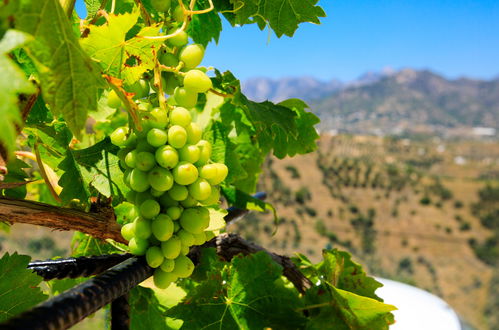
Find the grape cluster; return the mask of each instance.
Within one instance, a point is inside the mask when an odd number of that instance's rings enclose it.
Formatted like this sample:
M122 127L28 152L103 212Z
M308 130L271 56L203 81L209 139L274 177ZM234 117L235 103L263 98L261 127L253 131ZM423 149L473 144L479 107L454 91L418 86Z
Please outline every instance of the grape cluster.
M189 277L194 268L192 261L186 256L191 246L201 244L215 236L212 232L205 230L209 227L210 216L206 206L218 203L220 193L218 185L225 179L228 173L227 165L210 161L212 146L208 141L202 139L202 129L193 121L189 109L195 107L200 93L206 93L212 86L211 80L199 66L204 55L204 49L201 45L193 44L187 45L187 36L184 31L173 38L168 39L159 55L160 63L169 68L181 68L162 72L162 81L163 91L156 90L152 93L147 77L130 86L125 86L126 91L135 94L134 98L140 113L142 130L130 130L126 127L117 128L110 136L113 144L121 147L119 154L120 163L124 171L124 182L131 190L126 196L128 201L134 204L137 215L134 221L123 226L121 231L122 235L129 243L130 252L136 255L145 255L148 264L155 269L154 278L155 285L160 288L165 288L178 278ZM115 92L111 91L108 96L108 106L118 108L123 105ZM158 95L162 92L169 95L166 107L159 107ZM175 9L172 14L177 21L182 21L181 10Z

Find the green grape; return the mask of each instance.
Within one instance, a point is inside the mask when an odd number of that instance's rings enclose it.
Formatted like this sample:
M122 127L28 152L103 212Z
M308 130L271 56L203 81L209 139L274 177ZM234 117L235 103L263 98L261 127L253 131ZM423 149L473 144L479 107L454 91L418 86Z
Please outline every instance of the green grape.
M146 139L139 139L135 150L138 152L148 152L153 153L155 152L155 148L150 145L147 141Z
M186 32L184 31L179 31L177 34L178 29L177 28L173 28L168 31L168 34L172 34L176 33L176 35L168 39L167 38L167 43L171 46L177 47L181 47L188 43L188 36Z
M136 206L137 210L140 205L147 200L150 200L155 199L149 191L145 191L143 192L136 193L136 197L134 202ZM141 212L139 211L138 211L139 213Z
M165 168L170 169L174 168L178 163L179 159L179 156L177 150L171 146L167 145L160 147L156 150L155 155L156 162L161 166Z
M215 234L213 231L205 231L204 234L205 232L205 237L206 241L209 241L217 236Z
M180 149L179 150L179 155L180 161L186 161L184 162L194 163L198 161L200 156L200 149L195 145L186 145Z
M212 148L211 143L205 140L202 140L197 143L197 145L200 150L200 156L199 160L195 163L197 167L198 166L201 166L206 164L210 159L212 151Z
M176 275L171 272L165 272L159 268L155 270L153 277L153 281L156 287L160 289L167 289L170 285L173 282L177 279Z
M164 259L161 248L157 246L152 246L147 249L146 256L146 260L149 266L153 268L157 268L158 267L163 263Z
M194 237L194 244L192 245L200 245L204 244L207 240L206 239L206 235L204 231L201 232L193 235Z
M155 10L159 12L166 12L170 9L171 5L171 0L151 0L151 5L154 9Z
M204 93L208 91L208 90L212 88L212 82L210 78L203 72L199 70L194 69L187 72L184 78L184 88L191 91L199 93Z
M151 222L141 217L137 217L134 221L135 235L135 237L142 239L146 239L150 237L152 232L151 227Z
M165 257L169 259L174 259L180 254L181 246L181 240L175 235L173 235L170 239L161 243L161 248Z
M214 164L208 164L203 166L202 166L200 170L199 171L199 176L205 179L212 179L216 177L217 175L217 166Z
M177 6L174 10L172 15L174 19L177 23L179 23L183 22L185 15L184 11L183 10L180 6Z
M170 67L175 67L179 64L179 60L174 54L167 51L163 51L159 57L159 62L163 65Z
M186 127L187 137L187 143L194 145L198 143L201 139L202 135L202 130L200 126L196 123L192 123Z
M176 233L181 229L180 225L178 221L175 221L174 224L174 232Z
M180 256L175 259L175 267L173 271L172 272L180 278L184 278L189 277L192 273L195 267L193 263L188 257L184 256Z
M150 219L155 217L159 214L160 210L160 206L158 202L154 199L150 199L145 201L141 204L139 208L141 216L142 216L147 219Z
M195 240L194 235L185 230L181 229L177 234L177 235L181 240L183 246L185 246L189 247L193 245Z
M145 254L148 247L148 241L145 239L141 239L137 237L134 237L130 239L128 246L131 253L135 255L143 255Z
M211 205L218 204L218 203L220 199L220 192L218 187L212 186L211 193L209 197L207 199L199 201L204 205Z
M172 206L167 208L166 213L172 220L176 220L179 219L183 211L181 207L176 206Z
M149 83L144 79L140 79L128 88L129 92L133 93L135 94L134 98L139 99L143 98L149 95L150 88L149 87Z
M176 201L181 201L185 200L188 196L188 191L187 187L178 184L174 184L173 186L167 193L171 199L175 200Z
M121 227L121 234L124 239L128 241L130 241L135 235L135 227L134 223L127 223Z
M147 134L147 140L150 145L154 147L158 147L166 144L167 140L167 132L161 129L156 128L152 128Z
M221 163L216 163L212 165L215 165L216 167L216 176L210 179L207 179L211 185L217 185L224 181L228 174L228 169L226 165Z
M150 192L150 194L154 197L158 198L164 194L165 192L166 191L162 191L152 188L154 187L151 187ZM149 175L148 178L149 180Z
M164 272L172 272L175 266L175 261L171 259L164 258L164 260L160 267Z
M193 69L197 67L201 62L203 58L204 54L204 50L205 51L203 46L198 44L190 44L192 45L188 45L182 49L179 55L179 60L184 62L184 68L189 69Z
M151 170L148 174L148 179L151 187L159 191L166 191L172 187L174 183L173 177L170 171L164 168L157 166Z
M170 197L168 193L164 193L159 199L159 201L162 207L164 208L168 208L174 206L178 206L179 202L174 200Z
M122 105L122 101L114 90L111 90L108 95L107 99L107 103L110 108L114 108L116 109L121 107Z
M110 138L112 143L117 146L123 146L126 144L127 140L128 128L126 127L119 127L111 133Z
M173 234L174 230L174 226L173 222L169 216L165 214L159 214L152 222L151 226L153 235L160 241L165 241L171 238Z
M188 208L184 210L180 219L180 223L183 229L184 229L192 234L198 234L204 231L208 227L209 223L209 213L206 208L202 207L194 207L192 208Z
M168 138L169 144L175 148L179 149L183 147L185 145L187 138L187 134L186 130L182 127L177 125L174 125L169 128L168 133Z
M191 123L191 116L190 112L186 109L182 107L176 107L171 111L170 116L170 121L171 125L177 125L181 126L185 128Z
M135 197L136 199L137 192L133 191L135 190L131 190L126 193L126 200L131 203L134 203L135 201Z
M191 196L189 194L188 197L184 200L179 203L185 208L188 208L193 207L198 205L198 201Z
M128 152L125 157L125 163L128 167L133 168L137 167L136 166L136 157L138 153L137 150L133 150L129 152Z
M206 180L202 178L198 178L195 182L191 184L188 188L190 196L199 201L205 200L210 197L212 190L210 183Z
M129 178L130 188L137 192L143 192L147 190L150 186L147 177L147 173L136 168L131 171Z
M156 164L154 155L152 153L143 151L136 154L136 168L142 171L148 171L152 169Z
M154 107L150 112L148 116L148 120L150 125L154 128L165 129L168 123L168 116L167 111L158 107Z
M126 169L124 173L124 178L123 180L125 184L129 187L131 187L130 182L130 180L132 169Z
M175 182L181 185L188 185L194 182L198 177L198 171L196 167L192 164L187 162L179 162L177 166L173 169L173 175Z
M198 93L187 89L183 87L176 87L173 94L176 104L182 107L188 108L192 108L196 106L198 99Z

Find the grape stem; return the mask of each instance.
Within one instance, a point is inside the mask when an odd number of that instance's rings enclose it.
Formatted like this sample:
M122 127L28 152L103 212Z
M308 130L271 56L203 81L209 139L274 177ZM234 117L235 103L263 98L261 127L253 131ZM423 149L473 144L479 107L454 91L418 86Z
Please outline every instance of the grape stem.
M148 13L141 0L134 0L137 6L140 8L141 14L147 26L151 26L153 22L152 18L151 17Z
M226 98L234 97L234 94L228 94L221 92L218 91L212 88L208 91L216 95Z

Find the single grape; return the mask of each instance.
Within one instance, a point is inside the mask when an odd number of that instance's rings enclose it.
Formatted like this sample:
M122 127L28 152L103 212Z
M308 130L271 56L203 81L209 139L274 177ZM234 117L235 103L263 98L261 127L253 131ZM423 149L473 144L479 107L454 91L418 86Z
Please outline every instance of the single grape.
M159 201L162 207L164 208L168 208L174 206L178 206L179 202L174 200L170 197L168 193L164 193L159 199Z
M196 123L192 123L186 127L187 137L187 143L194 145L198 143L201 139L202 135L202 130L200 126Z
M166 192L164 191L157 190L152 187L151 187L150 191L149 191L152 196L156 198L158 198L164 194ZM149 177L148 178L149 180Z
M112 90L108 93L107 102L107 103L110 108L114 108L116 109L121 107L122 105L122 101L114 90Z
M212 178L208 179L209 183L213 185L217 185L224 181L228 174L228 169L226 165L221 163L216 163L212 165L215 165L216 167L216 176Z
M194 182L198 177L198 171L196 167L191 163L185 162L179 162L177 166L173 169L173 175L175 182L181 185L188 185Z
M206 180L202 178L198 178L197 180L188 187L189 193L193 198L199 201L205 200L210 197L212 190L210 183Z
M179 106L187 108L192 108L196 106L198 99L198 93L187 89L183 87L176 87L173 94L176 104Z
M149 183L147 179L147 173L136 168L131 171L129 178L130 188L137 192L142 192L146 191L150 187Z
M188 208L193 207L198 205L198 201L191 196L189 194L188 197L184 200L179 203L185 208Z
M159 62L163 65L170 67L175 67L179 64L179 60L174 54L167 51L163 51L159 57Z
M187 231L183 229L182 229L178 231L177 235L181 240L183 246L187 246L189 247L193 245L195 240L194 236L190 233Z
M180 254L181 255L185 256L186 255L190 252L190 248L191 247L182 245L181 249Z
M141 204L147 200L151 200L155 198L154 197L150 192L151 191L146 191L142 192L136 193L136 197L134 202L138 211L139 214L140 212L138 209Z
M131 187L130 183L130 179L132 171L133 170L129 168L125 170L124 174L124 178L123 180L125 184L129 187Z
M153 277L153 281L156 287L160 289L165 289L169 287L171 283L175 281L177 278L177 276L171 272L165 272L159 268L155 270Z
M188 43L188 36L186 32L182 30L180 31L179 32L177 28L173 28L168 31L168 34L173 34L175 33L176 35L168 39L167 38L167 43L171 46L177 47L181 47Z
M194 164L197 166L201 166L207 164L210 159L212 151L212 148L211 143L205 140L202 140L197 143L197 145L200 150L200 156L199 160Z
M205 243L206 241L206 235L204 231L201 232L193 235L194 237L194 244L192 245L201 245Z
M129 92L133 93L135 94L134 98L136 99L140 99L145 97L149 95L150 88L148 82L144 79L140 79L128 88Z
M160 267L164 272L172 272L175 266L175 264L174 260L170 259L164 258L164 260Z
M168 133L168 138L169 144L175 148L179 149L183 147L185 145L187 138L187 134L186 130L182 127L177 125L174 125L169 128Z
M147 140L150 145L154 147L158 147L164 145L167 141L167 132L161 129L156 128L152 128L147 134Z
M156 164L154 155L152 153L143 151L136 154L136 168L142 171L148 171L152 169L155 165Z
M181 201L185 200L188 196L188 191L187 187L178 184L174 184L172 188L170 190L166 191L170 198L176 201Z
M157 216L160 212L160 207L159 203L155 200L153 199L149 199L140 204L140 215L147 219L151 219Z
M128 246L131 253L135 255L143 255L145 254L148 247L148 241L145 239L141 239L137 237L134 237L130 239Z
M210 195L207 199L199 201L204 205L211 205L218 204L218 203L220 199L220 192L218 187L212 186L211 194Z
M168 123L168 116L167 111L162 109L158 107L155 107L150 111L148 115L148 119L149 123L152 128L157 128L162 129L166 128L166 127Z
M180 219L180 223L183 229L184 229L192 234L198 234L204 231L208 227L209 223L209 212L203 207L195 207L191 208L188 208L184 210Z
M165 241L171 238L173 234L174 230L174 226L173 222L169 216L165 214L160 214L152 221L151 226L153 235L160 241Z
M198 161L200 156L200 149L195 145L186 145L180 149L179 150L179 155L180 161L186 161L184 162L194 163Z
M150 221L140 217L137 217L134 221L134 227L135 237L142 239L146 239L150 237L152 232L151 230L151 226Z
M171 111L170 116L170 121L171 125L177 125L181 126L185 128L191 123L192 118L190 112L186 109L182 107L176 107Z
M187 72L184 78L184 88L191 91L199 93L204 93L208 91L208 90L212 88L212 82L210 78L203 72L199 70L194 69Z
M179 156L177 150L171 146L167 145L160 147L156 150L155 155L156 162L161 166L165 168L170 169L174 168L178 163L179 159Z
M153 188L159 191L163 191L163 192L168 190L173 186L174 182L173 177L170 171L161 167L157 166L150 171L149 170L148 176L148 180L152 188Z
M174 10L172 15L174 19L177 23L179 23L183 22L185 15L184 11L183 10L180 6L177 6Z
M151 0L151 5L156 11L161 12L166 12L170 9L171 5L171 0Z
M175 235L173 235L170 239L161 243L161 247L164 257L170 259L174 259L180 254L181 246L181 240Z
M157 268L158 267L163 263L164 259L161 248L157 246L152 246L147 249L146 256L146 260L149 266L153 268Z
M192 273L195 267L193 263L188 257L184 256L180 256L175 259L175 267L173 271L172 272L176 275L181 278L185 278L190 276Z
M117 146L123 146L126 144L127 140L128 128L126 127L119 127L111 133L110 138L112 143Z
M125 163L128 167L133 168L137 167L136 166L136 157L138 153L136 149L127 153L125 157Z
M124 239L128 241L130 241L135 235L135 228L134 223L127 223L121 227L121 234Z
M179 55L179 60L184 62L184 68L189 69L193 69L197 67L201 62L203 58L204 54L204 50L205 51L203 46L198 44L190 44L192 45L188 45L182 49Z
M166 213L172 220L176 220L179 219L183 211L181 207L176 206L172 206L167 208Z
M199 176L205 179L212 179L216 177L217 175L217 166L214 164L209 164L202 166L199 171Z

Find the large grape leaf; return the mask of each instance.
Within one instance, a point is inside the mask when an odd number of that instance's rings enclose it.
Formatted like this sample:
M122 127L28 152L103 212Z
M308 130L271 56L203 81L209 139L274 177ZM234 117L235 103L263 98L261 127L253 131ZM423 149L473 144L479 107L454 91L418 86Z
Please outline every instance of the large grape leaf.
M97 89L103 86L104 82L100 76L99 71L91 59L82 49L67 16L57 0L20 0L13 3L18 6L15 18L15 27L32 35L34 39L27 47L29 54L35 61L40 77L44 99L50 106L52 112L56 115L62 114L72 132L78 137L86 122L88 110L97 108Z
M261 329L267 327L275 329L301 328L306 319L299 313L295 309L301 306L297 292L275 284L282 276L282 267L274 262L266 253L260 252L246 257L235 257L228 267L223 268L222 272L211 271L207 280L190 290L183 302L168 311L166 315L184 320L182 329Z
M15 30L8 30L0 41L0 72L2 72L2 77L0 80L0 111L0 133L0 142L9 152L13 150L15 146L16 132L16 125L21 125L21 118L18 106L18 95L21 93L30 93L34 91L33 86L29 83L21 69L9 58L7 54L14 49L21 46L25 43L30 40L29 35Z
M43 279L26 268L30 260L29 256L15 254L9 255L7 252L0 260L0 323L20 313L41 302L47 298L42 292L38 286Z
M88 148L79 150L67 150L65 159L59 164L59 168L65 172L59 180L59 184L63 189L60 195L63 202L67 203L75 198L86 204L90 196L92 187L103 195L107 197L113 196L116 203L124 196L123 174L119 166L119 159L116 155L118 148L111 143L109 137L102 141Z
M210 12L203 14L193 16L187 31L195 43L201 44L205 46L211 41L214 40L217 44L219 39L222 28L222 23L218 13L214 11L210 11ZM209 7L209 4L207 0L200 0L196 2L196 10L205 9Z
M86 8L87 14L87 18L91 18L95 16L95 15L99 9L103 0L84 0Z
M160 30L160 26L145 27L134 37L127 39L127 33L134 27L140 15L140 10L135 10L131 12L118 15L110 14L106 24L100 26L90 25L90 32L87 38L82 39L81 43L86 52L92 57L98 60L104 72L112 76L122 78L128 84L132 84L140 79L141 75L148 70L153 69L155 62L155 57L160 45L164 42L161 40L143 38L146 36L156 36Z
M269 25L278 37L284 35L293 36L300 23L308 22L320 24L319 18L326 16L324 10L320 7L316 5L319 0L219 0L214 2L216 2L218 10L223 10L225 16L232 25L241 25L255 23L262 29ZM229 6L233 10L227 10Z
M138 330L145 329L143 330L158 329L170 329L166 324L167 320L164 314L166 311L165 307L161 305L154 293L151 289L138 286L133 289L130 293L130 298L129 298L131 310L130 317L130 328Z

